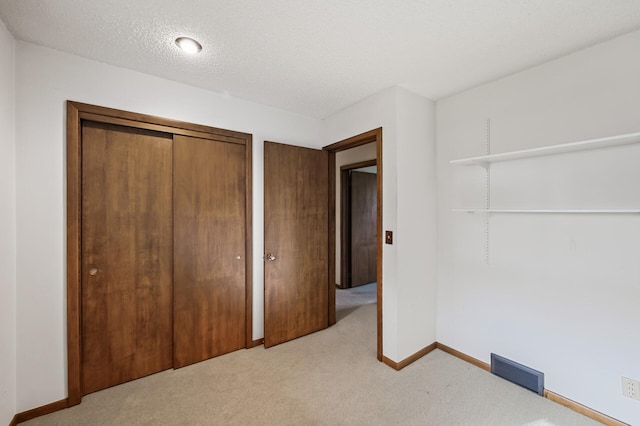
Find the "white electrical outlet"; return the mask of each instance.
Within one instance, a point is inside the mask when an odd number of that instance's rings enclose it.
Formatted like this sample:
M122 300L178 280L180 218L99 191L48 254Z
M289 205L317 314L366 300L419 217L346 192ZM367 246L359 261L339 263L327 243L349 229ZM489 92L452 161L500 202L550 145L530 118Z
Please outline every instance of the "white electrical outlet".
M640 400L640 382L623 376L622 379L622 389L623 395L635 399Z

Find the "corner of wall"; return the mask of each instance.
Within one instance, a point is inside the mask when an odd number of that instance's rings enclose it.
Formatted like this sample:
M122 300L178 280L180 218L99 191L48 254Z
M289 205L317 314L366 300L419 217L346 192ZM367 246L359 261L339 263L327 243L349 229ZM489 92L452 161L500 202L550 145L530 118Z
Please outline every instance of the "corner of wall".
M435 107L434 102L399 86L396 91L397 99L397 150L398 260L398 296L399 358L404 359L436 341L435 311L436 307L437 272L437 194L435 164Z
M15 40L0 20L0 93L4 93L0 100L0 127L3 137L0 143L0 194L3 198L0 202L0 234L4 236L0 248L0 283L2 283L2 297L0 303L0 423L9 424L13 419L16 412L16 396L17 392L16 379L16 288L16 204L15 179Z

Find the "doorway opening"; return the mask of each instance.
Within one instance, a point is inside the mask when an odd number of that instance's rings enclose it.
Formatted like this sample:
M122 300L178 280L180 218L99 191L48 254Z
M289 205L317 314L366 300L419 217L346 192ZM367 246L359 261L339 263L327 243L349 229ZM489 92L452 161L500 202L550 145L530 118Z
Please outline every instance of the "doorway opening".
M342 283L342 267L341 256L335 256L338 250L342 251L342 242L338 243L341 233L337 233L337 223L341 216L341 209L337 195L340 182L340 170L337 165L337 154L348 150L352 150L356 148L365 149L364 145L369 145L375 154L374 158L369 157L368 161L375 161L375 213L375 285L377 304L377 359L382 362L382 284L382 244L383 240L382 223L382 127L372 130L324 147L329 153L329 211L333 213L329 215L329 265L330 275L329 312L330 324L334 324L336 320L336 287L340 288ZM349 164L358 164L350 160ZM361 165L355 168L365 167Z
M339 217L340 221L339 244L340 249L336 261L340 263L340 281L335 284L340 288L345 289L376 283L376 227L377 189L376 185L377 163L375 159L340 166L340 196ZM346 154L350 151L344 151L340 154ZM370 144L360 148L368 148Z

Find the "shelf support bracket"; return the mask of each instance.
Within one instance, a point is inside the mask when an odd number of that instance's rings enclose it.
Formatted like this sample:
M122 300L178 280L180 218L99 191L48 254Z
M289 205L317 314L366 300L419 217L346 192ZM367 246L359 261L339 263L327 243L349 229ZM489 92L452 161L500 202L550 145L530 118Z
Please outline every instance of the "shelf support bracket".
M486 188L486 193L485 208L490 211L491 207L491 178L491 165L489 161L481 164L485 171L486 180L485 184ZM488 266L490 262L490 214L485 214L485 262ZM487 117L486 122L485 137L486 151L486 155L491 155L491 119Z

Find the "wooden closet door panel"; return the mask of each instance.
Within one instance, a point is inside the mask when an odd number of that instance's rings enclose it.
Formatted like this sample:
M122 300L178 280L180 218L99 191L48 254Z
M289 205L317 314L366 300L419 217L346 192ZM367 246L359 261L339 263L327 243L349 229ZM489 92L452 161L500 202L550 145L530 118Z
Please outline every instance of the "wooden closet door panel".
M174 145L174 367L180 367L245 347L245 272L245 146L241 145L175 135Z
M329 266L328 231L328 153L325 151L267 142L264 149L264 166L265 252L275 256L265 261L265 347L272 346L328 327L329 298L328 277Z
M376 244L377 204L377 174L351 171L351 221L351 288L376 281L377 248Z
M82 393L89 393L172 367L172 142L171 135L113 125L85 122L82 128L82 328Z

